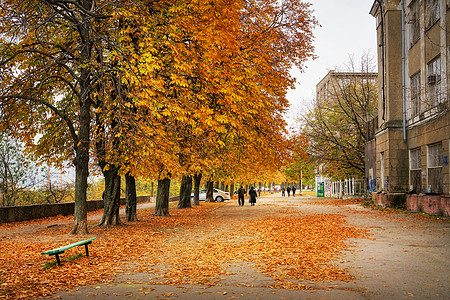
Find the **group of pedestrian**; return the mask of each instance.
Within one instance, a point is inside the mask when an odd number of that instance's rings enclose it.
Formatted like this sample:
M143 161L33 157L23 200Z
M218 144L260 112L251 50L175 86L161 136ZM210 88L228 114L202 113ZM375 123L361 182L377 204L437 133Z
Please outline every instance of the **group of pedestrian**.
M292 189L289 185L286 189L283 187L281 189L283 198L284 197L286 196L285 191L287 191L287 196L290 197L290 193L292 190L292 196L295 197L296 188L293 184Z
M256 191L252 185L248 193L249 197L249 202L251 206L254 206L256 202L257 195L260 196L261 192L261 188L259 188ZM243 187L242 184L237 191L238 195L238 202L239 206L244 206L245 200L246 191ZM281 189L283 198L284 197L286 196L285 192L287 191L287 197L290 197L291 191L294 198L295 196L296 189L295 185L291 185L293 187L287 186L286 190L283 186Z
M254 206L256 202L257 195L257 191L255 190L253 186L251 186L249 192L248 191L249 197L249 202L251 206ZM238 190L238 202L239 206L244 206L244 202L245 202L244 198L246 193L245 189L241 186L240 187ZM259 196L260 194L260 190L258 190L259 192Z

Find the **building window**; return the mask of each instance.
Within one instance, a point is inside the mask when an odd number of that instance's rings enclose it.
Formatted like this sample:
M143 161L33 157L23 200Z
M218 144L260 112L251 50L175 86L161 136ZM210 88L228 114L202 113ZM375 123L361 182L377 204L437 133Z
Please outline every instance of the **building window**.
M426 0L425 3L425 12L426 16L425 17L426 27L427 29L434 25L439 19L440 17L440 11L439 0Z
M442 172L443 158L442 143L436 143L438 144L428 145L428 157L427 161L428 169L428 189L427 189L429 193L435 193L439 194L443 192Z
M427 78L428 90L429 106L433 107L441 103L441 87L440 89L441 83L441 60L439 55L438 57L434 59L427 64Z
M410 150L410 191L414 193L419 194L421 191L421 154L420 148L418 148Z
M420 72L418 72L410 78L411 94L411 110L412 108L411 115L413 117L419 115L421 111L421 104L420 106L421 98L421 85Z
M420 13L420 9L419 2L415 1L411 3L410 7L410 11L408 20L410 32L410 46L413 46L420 38L420 17L419 19Z

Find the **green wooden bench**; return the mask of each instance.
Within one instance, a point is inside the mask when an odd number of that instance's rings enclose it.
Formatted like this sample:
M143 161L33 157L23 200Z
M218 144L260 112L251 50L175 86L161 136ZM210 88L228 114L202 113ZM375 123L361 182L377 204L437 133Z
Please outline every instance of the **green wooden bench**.
M61 266L61 262L59 256L59 254L63 253L64 251L72 248L75 247L84 245L85 247L86 252L86 256L89 256L88 245L92 243L92 241L96 239L96 237L93 238L81 241L64 246L54 249L47 251L41 253L41 255L55 255L58 265Z

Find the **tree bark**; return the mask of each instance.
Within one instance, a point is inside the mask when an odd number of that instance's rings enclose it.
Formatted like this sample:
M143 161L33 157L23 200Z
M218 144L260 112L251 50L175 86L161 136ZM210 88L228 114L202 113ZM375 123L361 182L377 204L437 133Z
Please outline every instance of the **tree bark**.
M86 194L88 183L87 185L88 171L88 163L89 157L81 157L77 155L76 169L75 188L74 220L74 225L71 231L71 234L76 234L85 235L89 233L87 227L87 194Z
M122 223L119 216L120 198L120 177L118 174L120 167L116 165L106 162L107 155L106 142L106 122L102 120L102 115L96 112L96 122L95 133L96 139L95 144L97 154L98 164L105 178L105 186L104 209L102 218L98 226L106 226L121 225ZM111 128L113 129L117 126L117 122L111 119ZM118 138L113 137L113 144L118 145Z
M170 216L169 211L169 198L170 180L169 178L165 178L163 179L158 181L157 195L156 199L155 210L153 216Z
M194 177L194 198L193 205L199 205L199 197L200 185L202 176L201 172L200 174L195 174Z
M207 189L206 198L205 202L213 202L215 201L213 197L213 190L214 182L212 181L207 181Z
M136 187L135 178L130 173L126 173L125 177L126 185L125 193L126 203L126 221L129 222L134 222L138 221L136 212L137 210L137 202Z
M103 172L105 179L105 187L104 208L103 215L101 220L98 226L108 226L121 225L122 223L119 216L120 200L120 177L118 174L118 167L112 165L109 170Z
M229 190L230 190L230 197L232 198L234 194L234 182L231 182Z
M70 234L79 234L83 235L88 234L87 223L87 181L89 174L88 163L89 165L89 153L90 135L91 117L90 113L92 102L91 95L92 91L90 70L86 67L82 67L80 73L79 123L78 140L74 140L76 177L75 180L75 193L74 216L74 225ZM85 15L86 23L79 25L79 34L84 42L82 46L79 61L83 63L90 61L91 55L91 42L90 38L91 24Z
M180 197L179 202L177 208L179 209L188 208L192 207L190 199L192 191L192 176L183 175L182 180L180 188Z

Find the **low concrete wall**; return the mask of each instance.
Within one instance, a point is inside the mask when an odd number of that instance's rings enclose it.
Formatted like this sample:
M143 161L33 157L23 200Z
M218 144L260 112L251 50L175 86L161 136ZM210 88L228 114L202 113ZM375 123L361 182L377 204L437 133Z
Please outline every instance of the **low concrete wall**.
M21 206L5 207L0 207L0 223L6 223L20 221L25 221L40 218L62 215L64 216L73 214L74 210L74 201L69 203L46 204L36 205ZM93 200L87 202L87 210L92 211L100 209L104 206L103 200ZM137 199L137 203L146 202L151 202L152 198L148 195L138 196ZM121 198L121 205L125 205L125 198ZM178 197L172 197L169 201L176 201ZM176 198L176 200L171 199Z
M380 206L390 207L401 208L406 208L406 194L400 193L391 193L387 194L383 193L376 193L374 194L373 195L373 200L375 205Z
M411 194L407 195L406 202L408 211L421 212L432 215L438 215L446 217L450 217L450 195L433 195Z
M385 194L381 193L379 194L373 194L373 200L375 205L379 206L404 208L409 211L416 212L422 212L431 215L438 215L446 217L450 217L450 195L437 195L415 194Z

